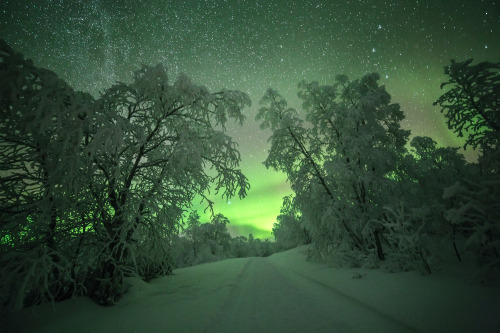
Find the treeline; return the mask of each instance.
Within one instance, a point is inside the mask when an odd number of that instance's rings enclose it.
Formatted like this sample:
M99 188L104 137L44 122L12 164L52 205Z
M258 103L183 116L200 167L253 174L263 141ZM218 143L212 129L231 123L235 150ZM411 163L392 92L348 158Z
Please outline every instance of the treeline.
M256 238L251 233L248 237L242 236L231 237L227 228L229 221L226 217L221 214L215 214L209 223L201 223L199 214L193 210L189 215L183 230L175 239L173 243L172 250L173 262L176 267L181 267L231 258L254 257L267 257L276 251L274 243L267 239L263 240Z
M204 196L209 189L226 199L236 196L245 197L250 184L239 168L240 155L232 138L225 134L225 124L230 120L243 123L242 109L251 103L243 92L226 90L211 92L202 86L195 85L183 74L171 83L163 66L143 66L135 73L131 83L117 83L94 98L88 94L75 91L51 71L38 68L4 42L0 41L0 282L0 308L13 310L47 301L58 301L77 295L88 295L101 304L112 304L123 292L123 277L138 276L147 280L169 273L176 264L183 265L205 260L210 256L231 256L230 250L218 237L226 230L218 227L224 223L219 214L213 224L188 228L188 232L196 230L208 243L201 245L195 241L193 259L182 259L178 249L189 245L188 238L182 238L183 214L190 210L192 199L202 197L213 212L212 202ZM232 250L247 254L250 241L228 240Z
M302 108L305 119L299 118L299 112L287 106L287 102L277 91L269 89L261 101L262 106L257 116L262 128L271 130L271 148L264 164L287 175L294 194L285 198L282 209L273 230L278 247L285 248L312 242L312 255L319 257L336 257L341 263L361 267L383 267L390 270L410 270L417 269L430 273L443 257L443 249L455 256L457 261L472 260L483 269L483 278L494 272L498 274L500 242L500 65L486 62L472 65L472 59L459 63L453 61L444 69L449 80L440 86L446 91L434 104L440 106L450 130L465 141L464 148L475 148L479 154L478 163L467 163L456 147L441 147L431 138L418 136L409 141L410 132L399 127L404 115L398 104L391 103L391 97L384 86L379 86L379 74L369 74L357 80L349 80L345 75L337 76L335 84L322 86L315 82L300 82L298 96L303 101Z

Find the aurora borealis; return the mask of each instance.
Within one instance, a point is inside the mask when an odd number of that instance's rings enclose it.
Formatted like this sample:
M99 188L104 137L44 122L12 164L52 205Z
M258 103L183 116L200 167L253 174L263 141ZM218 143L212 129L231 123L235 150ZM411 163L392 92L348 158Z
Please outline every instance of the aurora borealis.
M130 81L132 74L142 63L152 65L160 62L169 68L172 79L181 72L214 91L222 88L237 89L248 93L254 105L245 110L247 121L243 127L229 127L229 134L239 143L242 161L241 166L252 187L246 199L227 202L217 199L214 209L230 218L232 232L246 236L251 232L258 237L268 237L284 196L291 192L283 176L261 165L266 157L268 132L261 131L254 119L261 98L268 87L276 88L293 107L300 109L300 102L296 96L297 84L304 79L330 85L337 74L345 74L354 79L370 72L378 72L394 102L400 103L406 115L404 127L412 130L412 135L429 135L441 145L461 146L461 142L446 126L443 115L431 104L442 93L438 87L444 80L443 67L452 59L459 61L474 57L475 61L497 61L500 54L500 5L496 0L346 1L260 1L256 0L198 1L155 1L97 0L92 1L8 0L0 4L0 37L39 66L51 69L76 89L96 94L116 81ZM468 157L473 159L474 153L468 151Z

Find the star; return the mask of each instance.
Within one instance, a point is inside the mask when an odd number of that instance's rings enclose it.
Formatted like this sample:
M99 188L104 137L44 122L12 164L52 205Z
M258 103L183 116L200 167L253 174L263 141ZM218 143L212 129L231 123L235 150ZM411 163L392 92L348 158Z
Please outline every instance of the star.
M442 146L459 146L463 144L447 128L444 117L432 103L441 92L439 86L445 79L443 68L452 59L459 61L474 57L475 61L498 61L500 27L497 16L491 14L497 8L492 3L479 5L472 0L443 0L440 6L419 6L411 10L400 1L387 1L385 6L373 6L367 2L271 1L200 1L188 6L183 1L155 1L154 7L141 1L134 2L92 1L73 2L42 0L37 1L19 0L0 10L0 30L4 39L18 51L34 61L37 66L47 68L55 72L75 89L89 92L96 96L117 81L130 82L134 71L142 64L156 65L161 62L168 68L171 82L182 72L214 92L224 88L246 91L252 100L252 106L244 111L247 119L243 127L232 125L228 127L228 132L240 146L241 168L252 184L247 199L238 202L238 211L232 210L231 202L218 197L215 209L228 216L233 227L250 223L260 230L267 230L269 236L281 206L283 196L292 193L283 174L268 170L261 164L267 157L269 133L261 131L254 118L265 90L270 87L276 89L287 99L289 106L302 112L302 102L297 97L297 84L302 80L319 82L323 85L335 83L335 75L345 74L351 79L359 79L364 73L380 72L393 101L400 104L406 116L402 126L416 133L430 136ZM255 211L264 211L265 215L254 217ZM446 14L439 8L449 8Z

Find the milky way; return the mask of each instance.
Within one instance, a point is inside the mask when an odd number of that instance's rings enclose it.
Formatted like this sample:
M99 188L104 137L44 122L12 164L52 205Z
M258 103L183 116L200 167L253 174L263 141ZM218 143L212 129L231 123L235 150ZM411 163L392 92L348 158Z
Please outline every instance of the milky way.
M260 237L268 237L284 195L291 193L284 176L267 169L261 164L266 157L268 132L261 131L254 119L260 99L268 86L280 91L293 107L300 109L300 102L296 96L298 82L305 80L331 84L337 74L345 74L354 79L370 72L378 72L393 100L401 105L406 115L404 127L412 130L412 135L429 135L441 145L459 146L463 144L446 127L443 116L432 103L441 93L439 86L445 79L442 69L451 59L500 62L500 3L492 0L370 1L244 1L144 1L108 0L94 1L4 0L0 6L0 37L39 66L51 69L76 89L90 92L96 96L115 81L130 81L133 72L142 64L154 65L160 62L168 66L171 78L183 71L196 82L214 90L225 88L246 91L253 101L252 107L245 110L247 121L243 127L231 126L228 131L240 145L242 167L252 186L247 199L228 202L216 201L216 209L230 219L233 232L246 235L251 232ZM468 158L473 158L474 152L468 152Z

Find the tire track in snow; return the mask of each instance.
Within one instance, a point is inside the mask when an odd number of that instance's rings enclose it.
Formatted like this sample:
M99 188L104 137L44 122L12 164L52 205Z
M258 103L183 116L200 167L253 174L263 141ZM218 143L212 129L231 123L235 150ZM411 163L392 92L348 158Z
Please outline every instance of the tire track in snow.
M416 332L404 323L398 321L326 285L276 264L267 258L254 258L248 262L236 280L227 300L219 310L210 325L205 328L205 332L385 332Z
M242 286L245 280L249 279L249 272L250 268L253 264L255 258L251 258L246 264L235 280L235 284L230 291L227 300L222 305L213 321L205 328L204 332L216 332L218 327L220 327L220 323L225 321L228 314L228 309L232 309L235 307L235 303L240 299L242 291Z

